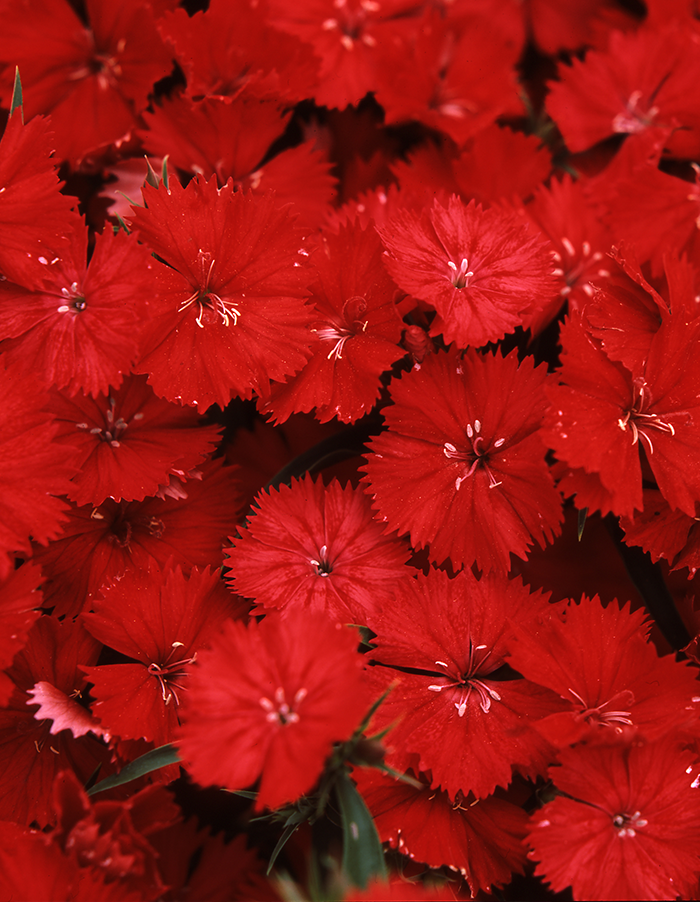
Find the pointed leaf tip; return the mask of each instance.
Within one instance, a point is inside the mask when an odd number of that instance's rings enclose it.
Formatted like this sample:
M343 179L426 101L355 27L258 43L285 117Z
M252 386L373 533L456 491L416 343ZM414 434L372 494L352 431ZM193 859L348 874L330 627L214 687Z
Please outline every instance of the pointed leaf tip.
M172 744L167 744L150 751L126 765L119 773L106 778L93 786L88 792L89 796L132 781L148 773L171 764L178 763L180 759L177 748Z
M372 877L388 881L388 875L382 845L372 817L350 776L344 772L336 784L336 789L343 829L343 869L348 879L355 885L364 889Z
M584 531L588 510L587 507L578 511L577 533L578 541L581 542Z
M15 110L19 108L22 121L24 123L23 110L23 97L21 80L18 66L16 66L12 97L10 107L10 117L12 116Z

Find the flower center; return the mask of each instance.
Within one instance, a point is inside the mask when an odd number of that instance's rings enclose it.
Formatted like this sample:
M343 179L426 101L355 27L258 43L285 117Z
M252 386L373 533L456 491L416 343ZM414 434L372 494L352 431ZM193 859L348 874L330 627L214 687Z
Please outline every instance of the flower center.
M580 705L582 709L576 714L577 719L582 719L592 724L597 724L601 726L610 726L614 724L623 724L632 725L631 714L630 710L622 710L620 706L629 707L635 703L634 694L629 690L623 690L617 693L607 701L595 707L589 707L582 697L569 687L568 691Z
M642 380L633 392L633 399L631 407L627 410L623 417L618 418L617 424L621 430L625 431L629 428L632 434L632 444L636 445L640 438L646 440L650 454L654 454L654 448L651 439L647 433L647 429L655 429L665 434L675 435L675 428L671 423L662 421L658 415L644 412L649 403L649 397L646 391L646 385Z
M291 705L286 702L285 691L283 687L279 687L275 690L274 701L266 697L261 697L259 701L260 705L266 713L266 720L271 723L277 723L283 726L290 724L298 723L300 719L299 715L295 709L301 704L307 694L307 689L303 688L299 689L295 694Z
M464 672L460 672L457 665L435 660L435 664L444 669L449 682L429 685L427 690L439 693L446 689L459 689L458 701L453 702L460 718L464 716L472 693L477 697L479 706L484 713L488 713L491 707L492 700L501 701L501 696L492 686L481 678L496 670L501 665L495 660L486 666L486 662L492 654L487 645L474 646L470 638L468 657Z
M331 562L328 557L328 550L327 545L323 545L319 550L318 559L310 559L310 564L312 565L317 576L327 577L331 574L333 567Z
M458 492L462 483L472 475L478 467L483 467L489 478L489 489L503 484L496 479L488 463L489 448L484 447L484 437L480 435L482 426L480 420L476 419L473 424L466 424L466 434L471 443L471 449L463 450L458 449L454 444L448 442L444 443L443 450L445 457L449 460L463 461L466 465L462 474L455 479L455 488ZM505 438L500 438L493 442L493 449L500 449L505 442Z
M148 667L148 673L156 677L160 684L163 700L167 706L173 698L177 707L180 703L177 691L186 689L177 681L188 675L183 668L187 665L195 663L197 655L196 651L191 657L174 661L170 660L178 648L184 648L184 643L175 640L171 647L171 651L163 664L151 663Z
M589 272L598 265L604 256L600 251L593 252L589 241L583 241L580 250L576 249L570 239L565 236L559 240L565 252L566 260L557 251L553 251L553 258L558 265L553 271L553 275L561 277L565 280L566 284L559 292L564 298L570 294L578 282L582 281L586 275L597 277L606 278L610 276L610 271L603 267L592 273ZM580 287L589 297L593 296L594 288L587 282Z
M636 134L643 131L652 124L659 111L659 107L651 106L646 107L642 102L642 91L636 90L630 96L625 106L625 110L614 117L612 125L614 133Z
M57 312L62 313L71 313L75 315L85 310L87 306L86 298L78 293L78 282L73 282L69 288L62 288L61 293L64 298L70 302L57 307Z
M355 41L360 41L369 47L374 47L377 41L371 34L364 32L363 28L369 14L377 12L380 8L380 4L374 0L359 0L359 7L351 8L347 0L334 0L333 4L337 14L324 20L321 27L325 31L340 31L340 42L345 49L349 51L354 50Z
M128 422L122 417L115 418L115 413L116 401L110 394L108 401L109 405L104 413L104 427L97 426L90 428L89 424L85 422L77 423L76 428L83 431L89 431L90 434L98 436L101 441L108 442L112 447L117 448L121 445L120 439L129 424L143 419L144 414L140 412L135 413Z
M368 307L365 298L360 296L353 296L345 301L342 310L342 322L334 322L319 324L318 327L312 329L318 336L321 341L331 341L335 343L327 356L328 360L334 359L338 360L342 359L342 352L346 341L356 335L358 331L365 332L369 321L359 319Z
M467 258L463 258L460 265L459 269L453 261L449 260L447 264L451 271L448 277L455 288L462 289L469 286L470 280L474 273L468 270L468 262Z
M209 287L214 266L215 260L210 253L199 249L198 256L201 272L200 280L202 284L178 307L178 312L182 312L190 306L196 304L198 308L198 314L195 321L200 328L204 328L203 317L207 311L212 311L221 318L222 325L228 327L231 322L236 325L241 312L233 301L223 299Z
M123 73L118 57L124 51L127 41L123 38L118 41L114 50L101 51L97 50L94 33L88 28L86 32L89 45L88 56L83 63L68 74L68 80L76 82L89 77L95 77L99 87L103 91L116 86Z
M631 816L625 813L617 814L613 817L613 824L617 830L618 837L635 837L637 829L645 827L648 823L647 819L642 819L640 811L636 811Z

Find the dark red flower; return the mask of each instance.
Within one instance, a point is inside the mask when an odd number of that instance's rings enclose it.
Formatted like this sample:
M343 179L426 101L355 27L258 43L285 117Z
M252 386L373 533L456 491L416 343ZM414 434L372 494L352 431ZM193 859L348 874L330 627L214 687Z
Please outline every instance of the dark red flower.
M278 208L273 199L236 193L231 182L218 190L215 177L208 182L196 178L184 189L175 181L157 190L147 185L143 189L147 207L134 210L133 222L139 235L169 266L159 265L157 294L153 304L156 316L144 340L143 355L135 371L149 374L149 382L159 396L205 409L213 403L225 406L233 396L250 398L254 392L266 394L271 380L281 380L299 370L308 358L307 324L313 319L313 309L303 304L306 293L300 271L305 256L302 231L296 227L288 211Z
M672 740L666 739L654 743L595 747L579 746L560 754L561 765L550 770L550 777L567 797L559 796L535 814L529 840L533 849L530 856L539 861L537 869L557 893L571 885L575 900L672 900L694 894L700 868L697 851L700 840L700 813L697 802L699 784L696 756L692 752L680 751Z
M630 612L629 603L620 609L615 601L604 607L597 596L592 599L583 596L579 604L570 603L565 609L553 609L535 622L516 626L507 657L512 666L525 677L558 693L568 704L568 710L548 716L536 726L550 742L560 747L575 743L602 729L622 733L628 727L635 727L646 739L653 740L683 728L696 730L700 692L696 671L670 657L659 658L654 646L646 639L651 623L644 623L644 611Z
M70 399L54 391L49 409L56 416L59 427L57 438L78 451L74 461L80 472L73 478L68 496L79 505L90 504L98 506L107 498L126 501L139 500L157 493L160 486L167 486L172 477L183 476L202 462L213 449L219 437L220 426L202 426L202 419L195 411L172 404L157 397L146 383L145 377L129 376L120 388L92 400L81 393Z
M190 681L191 667L201 649L208 646L227 618L247 614L247 606L236 605L216 570L194 568L187 579L179 568L160 570L155 564L147 570L129 571L120 580L101 590L101 597L93 603L94 613L83 614L83 622L90 633L107 645L139 663L108 664L82 668L93 685L89 693L96 699L91 709L104 728L124 739L142 738L158 746L171 742L179 720L180 703Z
M263 160L271 144L283 134L290 114L283 111L281 102L277 98L262 99L243 90L233 98L205 98L196 102L181 94L161 102L154 112L144 114L148 128L140 133L147 150L155 155L168 156L171 164L189 174L196 173L207 179L216 174L219 185L224 185L230 177L239 180L252 173Z
M240 496L233 467L223 467L219 460L201 465L202 480L192 479L180 490L179 497L148 498L140 502L114 502L110 498L97 508L72 506L62 535L44 550L35 549L35 559L41 563L47 580L44 593L44 606L54 606L54 614L74 616L82 610L89 610L92 602L101 588L122 576L128 570L147 569L152 559L163 567L171 559L187 573L193 566L204 567L221 561L223 544L240 522Z
M621 518L620 524L624 530L626 544L639 545L656 561L663 559L668 561L673 571L688 567L688 578L693 579L700 566L700 526L696 517L692 517L680 510L672 510L659 491L652 489L644 489L644 510L632 518Z
M243 89L260 98L282 99L291 106L311 95L317 82L318 61L308 46L292 35L273 28L266 19L267 5L232 2L228 0L210 0L205 12L198 12L191 16L183 9L168 11L158 22L158 28L168 44L174 48L175 55L186 76L188 95L194 98L211 97L233 98ZM256 140L254 136L242 136L243 140Z
M535 369L529 357L519 366L515 352L504 358L469 350L464 357L454 351L432 355L402 378L391 383L390 393L395 405L383 411L388 429L372 441L365 470L378 514L388 528L410 534L413 546L428 546L431 560L440 563L448 558L458 567L476 562L481 570L509 571L511 552L524 559L534 539L542 546L560 529L561 504L544 459L544 448L537 433L545 407L543 368Z
M364 800L373 816L380 839L409 857L436 869L444 865L461 873L474 896L482 889L488 892L491 886L500 886L511 881L512 872L522 872L527 856L523 841L527 833L527 815L523 809L506 800L492 796L479 800L459 794L453 803L445 792L430 790L429 781L424 778L420 789L390 777L377 770L355 768L353 777Z
M378 61L402 24L400 17L414 8L412 0L385 0L380 4L370 0L344 0L340 3L329 0L300 0L291 6L284 0L269 0L268 21L280 30L300 38L311 45L320 62L314 98L317 104L343 109L350 104L357 104L367 93L376 89Z
M590 50L583 61L574 57L570 67L560 67L560 81L550 84L547 109L561 131L570 150L576 152L586 150L597 142L616 134L636 135L652 126L676 127L666 145L674 155L690 158L696 157L700 148L700 101L693 87L700 77L700 54L694 28L685 28L677 21L662 27L643 27L633 33L611 32L606 50Z
M0 62L4 64L2 80L6 102L12 89L15 66L19 66L24 87L25 115L29 119L38 114L51 113L58 157L76 162L114 142L124 141L135 124L135 115L145 108L154 82L170 73L172 61L157 32L151 4L140 0L86 0L87 27L66 0L8 0L3 6L3 28L0 34Z
M611 498L610 506L614 513L629 516L642 507L642 477L640 453L642 449L662 493L671 506L694 516L696 503L700 500L700 371L695 360L695 348L700 337L700 319L690 321L686 311L662 315L664 321L651 340L649 352L640 370L633 372L608 358L579 317L571 317L562 330L563 356L558 385L552 384L547 389L551 404L542 432L543 437L561 460L574 470L581 470L598 478Z
M355 631L333 623L320 615L301 612L286 617L268 616L260 623L227 622L222 633L198 660L183 707L183 722L178 743L183 760L194 780L203 785L220 785L232 790L248 788L261 776L255 809L276 808L312 789L334 742L348 739L360 722L370 701L360 681L361 658L356 654L357 638Z
M45 834L36 830L27 830L16 824L2 821L0 825L0 896L7 899L37 899L55 901L69 899L73 902L143 902L144 894L136 890L129 891L120 881L109 883L100 870L80 866L76 854L66 854Z
M612 270L619 270L608 256L612 243L612 236L600 221L592 203L586 198L584 185L565 175L560 182L553 178L547 187L543 183L535 190L533 200L525 208L526 214L553 243L554 273L559 279L558 297L537 317L533 332L537 331L556 315L566 300L569 310L582 309L594 294L594 286L605 285L610 278Z
M149 842L158 851L158 868L169 889L160 897L166 902L176 902L184 898L208 900L212 902L244 902L249 899L258 902L279 902L279 896L264 875L265 866L255 849L247 847L247 836L239 834L231 840L226 834L199 827L198 819L192 816L188 821L174 824L149 835Z
M353 422L369 411L380 395L379 376L405 353L398 345L403 325L394 303L396 287L382 266L382 246L372 225L363 229L356 219L341 227L336 233L327 230L308 259L314 280L309 288L316 308L316 320L312 325L312 356L300 373L282 385L273 385L271 397L262 412L272 411L276 422L284 421L293 412L306 412L316 408L316 416L322 423L336 417L343 422Z
M0 360L0 502L0 579L7 577L12 569L13 553L30 551L30 537L44 545L60 533L60 524L65 521L66 503L53 496L66 493L70 488L69 479L76 470L70 463L70 458L53 439L57 430L52 416L41 411L48 399L45 393L37 388L34 382L25 380L15 368L5 369L5 360Z
M141 334L151 315L150 304L155 287L154 263L147 250L121 231L116 236L110 226L96 238L94 250L88 264L88 229L79 221L69 233L71 242L65 249L41 257L30 277L37 282L30 288L8 282L0 282L0 338L6 339L1 346L5 356L28 378L67 389L70 395L82 390L94 397L118 386L138 356Z
M157 853L149 841L150 835L181 818L180 810L169 793L160 785L148 786L124 801L106 801L99 797L92 803L73 773L63 772L57 776L53 788L53 805L57 818L56 828L50 835L50 839L67 855L74 855L82 868L90 868L103 875L108 884L116 883L127 896L131 892L138 892L140 900L160 898L166 887L160 873Z
M15 686L10 702L0 712L0 818L26 824L36 821L42 826L55 822L50 803L51 788L57 774L62 770L73 770L81 782L85 784L99 765L103 775L107 776L114 770L108 748L93 735L84 735L76 739L68 728L51 735L52 721L36 719L37 703L29 692L37 683L46 682L66 696L76 698L85 690L85 679L78 665L96 663L102 646L81 625L70 622L62 623L50 616L42 616L31 629L27 644L16 654L12 667L7 671Z
M403 543L383 535L381 525L374 520L366 494L348 484L344 489L335 479L327 488L320 479L315 482L307 475L304 479L257 496L256 511L238 537L232 537L233 547L227 551L228 577L238 594L256 599L261 609L281 608L285 612L317 611L326 613L336 620L364 624L369 611L377 610L392 597L395 581L404 575L408 549Z
M456 342L459 347L478 346L497 341L517 326L527 326L533 315L550 302L557 290L551 253L546 243L524 219L514 213L494 207L485 210L472 201L468 206L453 194L445 207L435 199L432 208L418 213L401 209L379 232L387 250L386 267L400 288L431 304L437 312L430 334L442 334L446 342Z
M523 29L513 25L519 11L513 7L506 16L498 16L498 10L487 10L484 3L477 12L471 2L450 16L429 3L421 18L413 20L403 33L395 28L391 39L386 41L377 65L378 73L373 87L378 101L384 108L386 121L393 124L416 120L447 135L459 146L494 122L498 116L511 112L517 115L519 108L515 67L523 45Z
M375 665L366 674L375 695L394 685L373 719L373 728L393 727L386 740L393 750L387 763L403 772L414 763L413 755L420 756L420 770L431 770L433 788L442 787L452 798L472 792L479 799L491 794L497 785L508 786L514 770L533 776L548 765L552 749L533 728L533 722L562 709L564 703L553 693L523 678L509 679L503 670L508 647L508 624L527 621L546 609L547 596L531 594L521 581L491 575L478 580L467 569L451 581L442 571L434 571L398 583L393 608L368 618L368 625L377 635L370 656Z

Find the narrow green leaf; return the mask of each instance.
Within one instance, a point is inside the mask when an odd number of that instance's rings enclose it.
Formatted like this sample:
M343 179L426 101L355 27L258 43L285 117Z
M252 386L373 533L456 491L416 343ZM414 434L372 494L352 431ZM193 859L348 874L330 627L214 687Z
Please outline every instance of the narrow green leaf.
M170 192L169 191L169 176L167 166L169 155L166 154L163 159L162 168L162 181L165 187L166 191Z
M281 836L276 845L272 853L267 870L267 876L269 876L276 860L276 859L291 836L297 830L301 823L288 823L284 829Z
M118 225L114 227L114 233L116 234L123 229L127 235L131 232L122 218L119 214L114 214L118 222Z
M585 526L588 511L587 507L578 511L578 516L577 531L578 541L580 542L582 538Z
M396 780L407 784L420 791L425 789L426 785L415 779L407 773L402 773L382 763L380 763L372 766L392 777Z
M349 775L346 771L341 774L336 784L336 789L343 829L343 870L347 878L355 885L364 889L372 877L388 880L383 849L372 817Z
M147 174L145 180L146 183L153 187L157 189L160 183L160 179L153 169L147 156L145 158L147 165Z
M89 796L125 784L153 771L171 764L178 763L180 759L177 750L174 745L168 744L152 750L125 766L119 773L106 778L95 785L88 792Z
M399 684L399 679L393 681L379 698L374 702L360 725L355 732L355 737L365 733L374 715L380 706L386 699L392 690Z
M10 107L10 117L12 116L15 110L19 108L22 121L24 123L23 110L23 96L20 75L18 66L16 66L13 90Z
M251 800L256 800L259 794L255 791L239 790L228 790L224 788L223 792L224 791Z

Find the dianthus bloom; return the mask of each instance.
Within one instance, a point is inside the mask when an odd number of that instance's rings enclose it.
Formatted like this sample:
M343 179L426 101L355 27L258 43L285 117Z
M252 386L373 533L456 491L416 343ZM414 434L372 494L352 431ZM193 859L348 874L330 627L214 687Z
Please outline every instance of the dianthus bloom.
M325 617L304 612L284 619L271 615L260 623L227 622L222 633L198 659L182 709L184 723L179 742L181 754L193 779L204 785L220 785L232 790L247 788L261 777L255 810L278 807L312 789L334 742L348 739L359 724L369 702L360 680L361 657L356 653L357 637L352 630L329 623Z
M445 207L437 201L420 214L403 209L379 231L387 251L386 265L390 275L402 289L431 304L437 312L430 334L442 334L446 342L455 342L461 347L480 346L497 341L517 326L527 327L534 313L547 306L556 292L551 249L526 221L514 213L494 207L485 210L473 201L467 206L454 194Z
M270 380L281 380L299 370L307 360L308 331L314 311L303 303L306 295L301 263L308 254L302 247L304 235L286 209L280 209L272 198L235 193L231 180L219 190L214 177L207 182L196 178L183 189L176 180L157 190L147 185L142 189L147 207L136 209L132 218L139 237L169 265L157 269L158 288L152 306L156 317L144 336L143 355L135 370L147 374L156 393L172 401L207 409L213 403L225 406L233 396L249 397L268 392Z
M524 624L547 610L548 600L542 593L531 594L519 579L511 580L491 574L478 581L468 569L451 580L443 572L431 570L428 575L405 579L396 585L396 599L393 609L369 618L369 626L376 635L366 678L377 696L393 684L392 690L377 711L373 723L377 730L393 727L386 740L392 749L389 764L400 771L415 766L415 756L420 756L419 771L431 771L433 789L440 787L454 799L472 792L478 799L511 782L513 770L532 776L541 771L551 759L551 747L534 728L533 723L565 707L556 694L504 670L510 628L516 624Z
M695 895L700 864L697 852L700 841L700 811L698 801L699 783L694 753L679 751L670 740L631 746L577 747L560 754L561 766L550 769L550 776L565 796L559 796L536 813L530 841L539 864L536 873L542 874L556 893L571 885L575 900L673 900L680 896L688 898Z
M308 475L303 479L258 496L258 510L228 553L229 576L236 591L245 596L255 598L261 608L324 612L334 619L363 624L368 611L375 610L392 597L394 584L404 573L408 547L396 538L383 536L381 525L374 520L368 497L348 484L344 489L335 480L326 488L321 480L314 482Z
M510 570L510 552L524 558L534 539L542 546L559 530L561 504L544 458L545 450L537 433L546 404L543 388L545 373L527 358L519 367L514 353L505 358L468 351L464 357L455 352L433 355L399 380L392 381L390 392L395 405L384 412L388 429L373 441L366 468L375 506L388 528L410 533L413 546L429 545L430 560L440 563L449 557L456 566L476 564L483 570Z

